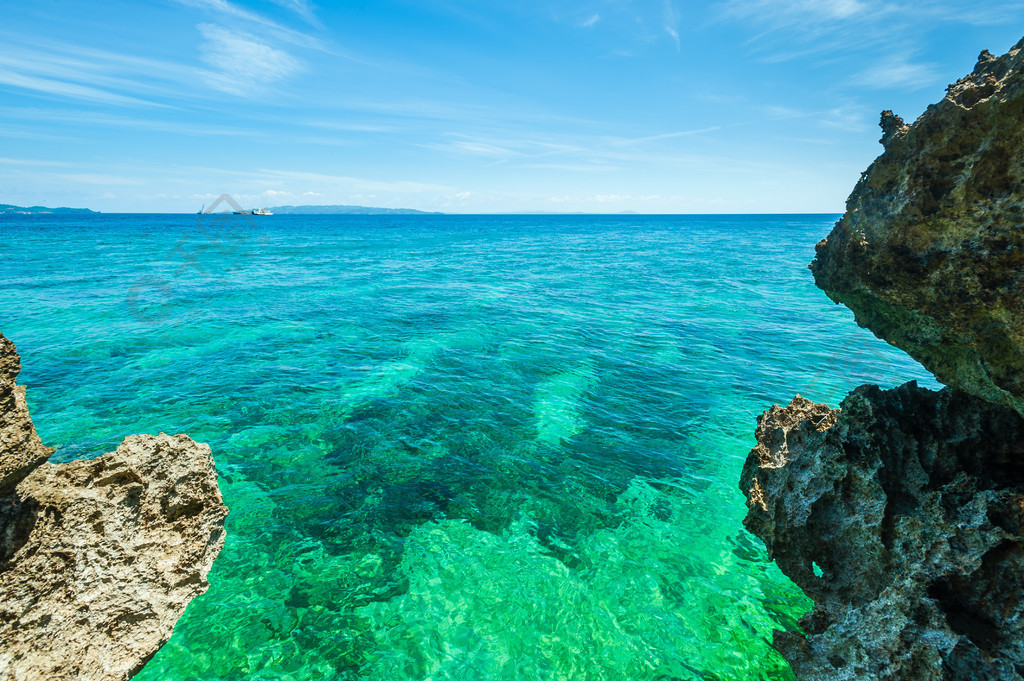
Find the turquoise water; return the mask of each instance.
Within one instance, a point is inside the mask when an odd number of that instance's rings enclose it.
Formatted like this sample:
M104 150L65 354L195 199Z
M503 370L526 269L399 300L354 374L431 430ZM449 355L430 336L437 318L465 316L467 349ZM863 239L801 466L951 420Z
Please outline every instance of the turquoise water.
M798 393L833 404L858 383L932 382L916 362L872 337L814 287L806 265L836 216L276 216L259 220L214 216L103 215L79 217L0 217L0 329L18 345L34 423L58 461L110 452L129 433L184 432L212 446L229 515L227 542L210 575L211 590L191 604L171 639L138 678L151 681L201 679L787 679L790 671L769 646L772 628L792 628L809 604L740 525L745 509L737 482L759 412Z

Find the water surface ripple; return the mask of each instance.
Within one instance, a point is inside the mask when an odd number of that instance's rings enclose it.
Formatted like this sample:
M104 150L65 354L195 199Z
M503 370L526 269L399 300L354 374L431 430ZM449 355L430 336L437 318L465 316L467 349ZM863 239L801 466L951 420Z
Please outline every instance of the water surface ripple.
M623 679L786 679L790 672L769 646L772 629L791 628L809 604L742 528L743 498L736 485L758 413L797 394L832 403L860 382L932 381L916 363L873 337L814 287L806 265L836 216L275 216L254 222L194 216L0 216L0 328L20 348L34 421L57 461L98 455L131 433L184 432L212 446L229 515L227 543L210 576L211 590L191 604L173 637L139 676L143 681L209 679Z

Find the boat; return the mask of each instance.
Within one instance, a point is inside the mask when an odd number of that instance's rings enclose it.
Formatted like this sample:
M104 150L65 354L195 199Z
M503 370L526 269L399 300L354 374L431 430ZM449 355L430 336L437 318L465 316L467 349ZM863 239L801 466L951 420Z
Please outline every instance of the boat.
M250 214L257 215L263 215L268 216L274 214L266 208L261 208L259 209L254 209Z
M201 214L199 215L205 214L205 205L204 203L202 209L196 214Z

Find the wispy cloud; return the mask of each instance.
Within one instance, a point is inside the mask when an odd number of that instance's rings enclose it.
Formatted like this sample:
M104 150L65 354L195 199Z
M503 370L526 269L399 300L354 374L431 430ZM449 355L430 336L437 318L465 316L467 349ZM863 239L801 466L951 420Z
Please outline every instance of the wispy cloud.
M955 24L965 24L975 26L984 26L999 25L1017 21L1019 13L1024 9L1024 2L1013 0L987 4L962 0L959 2L947 0L923 0L917 3L908 3L900 6L901 12L920 20L932 20Z
M736 18L756 18L761 21L768 21L776 25L804 24L813 21L826 21L843 20L865 12L869 9L869 5L862 0L789 0L785 1L773 0L730 0L722 5L722 14Z
M919 64L910 62L908 56L894 56L884 60L854 76L853 82L860 85L882 88L901 88L913 90L931 86L942 79L937 69L932 64Z
M458 140L450 143L450 148L461 152L488 157L499 158L505 158L515 156L521 156L525 153L494 144L476 141Z
M398 132L408 129L402 126L392 125L387 125L376 123L363 123L329 120L294 120L296 124L302 125L314 128L336 131L346 132L373 133L387 133Z
M448 133L444 142L425 143L421 146L435 150L459 155L480 157L505 162L515 159L520 160L534 160L558 155L583 153L585 149L560 141L554 142L514 133L507 137L497 137L484 134L470 135L463 133Z
M201 78L201 70L189 65L97 49L46 39L33 39L31 47L19 46L19 36L5 36L0 31L0 40L7 39L4 50L0 57L0 74L4 74L3 83L35 90L57 97L126 106L160 106L180 108L186 100L202 99L204 90L194 86Z
M291 54L266 44L251 35L232 31L210 24L199 24L199 29L205 40L201 48L202 60L214 70L205 73L206 79L211 86L228 93L245 96L286 78L301 70L302 62Z
M911 45L923 26L934 27L940 25L998 25L1016 20L1024 7L1024 2L1018 0L982 5L972 0L920 0L913 2L902 0L727 0L718 5L717 14L712 23L744 22L755 28L756 32L746 44L766 62L780 62L827 53L832 55L849 54L861 50L876 50L882 45L890 45L896 36L903 36L904 47Z
M865 112L863 108L854 106L838 106L821 114L817 120L822 126L848 132L863 132L868 130L872 127L864 118Z
M356 177L325 174L320 173L267 169L258 169L256 175L266 180L277 180L279 185L284 181L295 180L307 183L316 183L338 187L349 187L362 191L379 191L413 193L429 191L452 191L452 187L436 184L411 181L382 181Z
M270 0L278 5L294 12L307 21L312 24L319 25L319 21L317 20L311 3L307 0Z
M64 81L27 75L17 72L10 68L0 67L0 84L30 90L35 92L60 98L68 98L108 104L136 106L163 106L163 105L130 96L122 95L95 87Z
M686 137L721 130L722 127L718 125L697 129L664 133L635 138L626 138L615 140L614 144L619 145L631 145L654 141L660 141L675 138Z
M680 40L678 30L678 23L675 8L672 0L664 0L664 22L663 26L665 31L673 40L677 49L680 49Z
M66 167L71 164L64 162L47 161L28 159L0 158L0 165L14 165L21 166L44 167Z
M175 0L181 5L216 13L231 19L258 25L262 32L266 33L275 40L285 42L303 47L325 51L329 51L322 41L306 33L288 28L260 14L225 0ZM303 3L294 3L284 0L284 4L296 6Z
M23 139L56 142L73 142L78 141L76 138L65 135L56 135L29 130L21 127L14 127L0 124L0 137L11 139Z
M518 168L566 170L574 172L605 173L640 164L648 168L657 167L677 169L684 168L714 172L773 172L777 167L741 159L697 153L694 144L667 144L667 140L682 140L722 129L719 125L705 128L631 138L582 133L568 134L542 134L535 131L506 131L506 136L495 136L482 132L476 135L448 133L446 141L421 145L429 149L490 161L489 165L505 163ZM831 122L840 122L839 112L823 112L820 117ZM853 112L845 123L854 125Z
M57 177L74 182L83 184L107 186L121 185L128 186L141 186L147 182L137 177L118 176L96 173L70 173L58 175Z
M541 169L555 170L578 173L600 173L611 172L619 170L618 166L602 164L569 164L547 163L528 163L522 167Z
M232 126L221 126L210 124L185 122L178 120L165 120L153 117L140 118L106 113L36 108L20 108L9 107L0 109L0 114L3 118L40 122L107 127L119 129L134 129L194 136L220 136L254 138L267 137L268 133L236 125Z
M601 20L601 16L599 14L595 13L581 23L580 26L584 28L590 28L594 26Z

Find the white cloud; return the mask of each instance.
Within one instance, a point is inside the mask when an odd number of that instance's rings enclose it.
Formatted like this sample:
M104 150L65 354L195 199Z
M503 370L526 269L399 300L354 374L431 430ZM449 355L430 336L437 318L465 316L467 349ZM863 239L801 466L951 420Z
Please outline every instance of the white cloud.
M1024 5L1020 0L1012 0L996 3L979 3L973 0L803 0L726 0L717 6L717 16L713 23L740 21L755 27L757 34L747 42L763 53L762 59L770 63L815 56L823 53L848 55L866 50L876 53L891 48L895 38L903 37L903 42L910 45L936 24L945 24L959 29L966 24L975 26L1007 24L1017 20Z
M845 19L864 12L869 6L861 0L732 0L724 4L724 14L746 18L753 17L784 23L791 23L815 19Z
M510 149L495 145L482 142L466 141L454 141L450 146L456 150L475 155L498 158L521 155L521 153Z
M581 27L588 28L592 27L598 23L601 19L600 15L595 13L587 19L581 23Z
M581 172L585 173L600 172L611 172L620 169L616 166L597 164L569 164L547 163L524 164L523 167L541 169L559 170L569 172Z
M117 176L99 173L75 173L71 174L62 174L56 176L70 181L84 184L109 186L110 185L128 185L137 186L145 184L145 181L137 177Z
M817 12L834 18L841 19L849 17L864 11L866 9L866 5L858 0L806 0L795 4L805 6L808 10Z
M255 176L267 180L272 180L282 184L292 181L307 183L318 183L336 189L344 187L350 187L358 190L369 191L406 192L415 193L430 191L440 191L449 192L452 188L448 186L410 181L383 181L347 176L339 176L308 172L267 169L259 169Z
M7 84L22 86L59 97L108 104L172 108L179 109L186 100L207 99L211 96L207 90L196 87L196 81L203 77L203 70L195 66L98 49L53 40L32 38L30 46L18 45L25 36L18 36L6 44L0 55L0 70ZM0 32L0 43L6 37ZM80 116L77 111L70 115Z
M311 23L315 23L316 21L311 3L307 0L271 0L276 4L294 12Z
M678 30L678 23L674 6L672 0L665 0L664 19L664 23L663 27L665 31L673 40L678 51L680 47L680 42Z
M131 128L160 132L166 132L192 136L225 136L259 138L268 136L265 132L245 128L185 123L163 120L156 118L137 118L101 113L89 113L81 111L28 108L0 107L0 114L6 118L37 122L46 121L62 124L74 124L106 127L122 129Z
M680 42L679 35L676 29L670 25L666 24L665 29L666 33L671 37L676 45L677 49L680 47Z
M629 145L653 141L659 141L673 138L686 137L699 134L721 130L721 126L716 125L708 127L697 129L664 133L642 137L616 140L613 144L620 145Z
M261 31L270 33L275 39L293 44L320 50L327 51L320 41L313 37L304 33L287 28L259 14L224 0L176 0L180 5L216 12L228 17L260 25Z
M863 132L870 129L870 125L866 123L863 109L850 106L840 106L823 113L817 120L820 124L826 127L836 129L847 132Z
M913 90L930 86L942 79L937 71L931 64L919 64L911 63L907 57L893 57L883 62L879 63L855 76L854 80L855 84L883 88L900 88Z
M205 73L208 83L213 87L232 94L245 95L286 78L301 70L302 62L287 52L270 46L248 34L230 31L212 24L200 24L198 27L205 40L201 48L202 60L215 70Z
M29 159L0 158L0 165L17 165L28 166L51 167L66 167L72 164L64 162L44 161Z
M118 94L94 87L52 79L25 75L12 70L2 69L0 73L0 84L12 86L58 97L76 99L109 104L115 104L137 106L164 106L133 97Z

